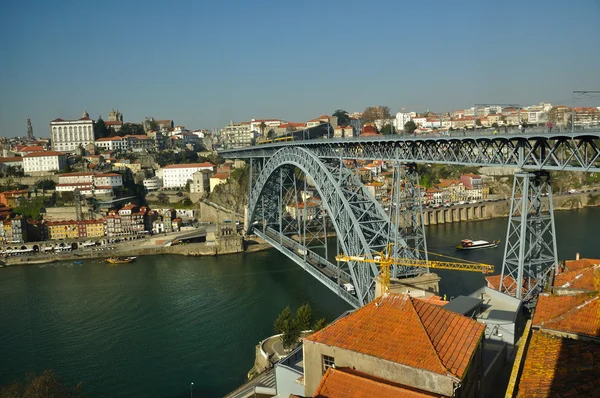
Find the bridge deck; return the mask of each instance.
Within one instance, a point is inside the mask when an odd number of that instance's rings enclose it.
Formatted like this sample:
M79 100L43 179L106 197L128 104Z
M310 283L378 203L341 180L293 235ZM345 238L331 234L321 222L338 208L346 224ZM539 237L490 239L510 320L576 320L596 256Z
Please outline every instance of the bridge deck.
M504 134L482 133L460 133L454 132L449 135L421 135L417 136L395 135L386 135L363 137L316 139L264 144L243 148L218 151L223 157L243 159L256 158L269 158L278 150L285 147L304 147L313 151L321 158L364 159L398 160L402 162L455 164L461 165L517 167L526 170L541 170L600 171L600 129L545 133L518 133Z

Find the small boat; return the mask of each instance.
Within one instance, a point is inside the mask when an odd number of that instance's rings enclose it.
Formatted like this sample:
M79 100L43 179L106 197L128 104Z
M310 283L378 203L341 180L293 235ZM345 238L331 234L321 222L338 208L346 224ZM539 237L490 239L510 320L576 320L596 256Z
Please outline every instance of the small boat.
M107 258L106 261L111 264L120 264L129 263L135 260L138 257L109 257L111 258Z
M460 244L456 246L456 249L463 250L470 250L490 248L496 248L500 242L500 240L492 241L481 240L477 240L463 239Z

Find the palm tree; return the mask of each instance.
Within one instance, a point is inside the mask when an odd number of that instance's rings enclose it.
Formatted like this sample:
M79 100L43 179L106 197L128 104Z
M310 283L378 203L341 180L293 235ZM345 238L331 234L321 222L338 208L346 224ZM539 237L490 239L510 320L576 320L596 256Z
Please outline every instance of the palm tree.
M266 125L264 122L265 121L262 121L259 126L261 132L261 136L264 136L264 133L267 126Z

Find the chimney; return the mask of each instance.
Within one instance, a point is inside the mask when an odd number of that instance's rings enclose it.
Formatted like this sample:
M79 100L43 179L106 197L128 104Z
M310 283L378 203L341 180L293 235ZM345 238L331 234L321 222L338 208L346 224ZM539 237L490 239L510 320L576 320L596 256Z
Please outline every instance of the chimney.
M578 253L576 253L576 257L575 260L579 260L580 258L580 254Z

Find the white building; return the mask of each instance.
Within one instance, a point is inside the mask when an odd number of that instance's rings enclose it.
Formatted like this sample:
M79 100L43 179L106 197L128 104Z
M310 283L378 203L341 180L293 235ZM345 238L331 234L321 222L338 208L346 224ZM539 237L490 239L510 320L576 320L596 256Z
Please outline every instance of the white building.
M89 144L94 144L94 138L95 122L90 118L88 113L85 110L81 119L75 120L65 120L58 118L50 122L50 126L52 145L52 149L56 151L71 152L75 152L81 147L85 148Z
M125 138L119 137L105 137L97 140L95 142L96 147L100 148L106 151L114 151L116 150L125 151L128 149L128 145L129 141Z
M252 131L250 122L243 122L238 124L234 124L232 120L222 131L222 135L224 143L227 148L240 148L250 146L255 138L255 132Z
M65 169L66 163L66 154L64 153L53 151L47 151L43 152L33 152L23 157L23 169L25 174L45 172L61 171Z
M74 190L67 186L78 185L94 185L98 187L102 186L115 187L119 187L123 185L121 174L111 173L106 174L84 173L67 173L59 176L59 185L63 186L63 190Z
M148 178L143 180L143 186L145 187L146 191L156 191L161 189L163 185L162 182L161 178L154 176L156 177Z
M176 164L163 167L162 172L163 184L164 188L184 188L188 181L193 179L193 174L199 171L204 170L213 171L214 165L209 162L197 164Z
M115 173L108 173L104 174L94 174L94 184L97 186L103 186L118 187L123 186L122 175Z
M396 115L394 123L394 127L395 127L397 131L402 130L404 129L404 125L409 121L413 119L411 118L416 115L415 114L414 112L409 113L399 112Z
M190 187L190 193L199 193L201 194L210 192L210 178L212 171L202 170L201 171L195 172L192 177L192 183Z

